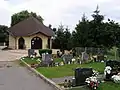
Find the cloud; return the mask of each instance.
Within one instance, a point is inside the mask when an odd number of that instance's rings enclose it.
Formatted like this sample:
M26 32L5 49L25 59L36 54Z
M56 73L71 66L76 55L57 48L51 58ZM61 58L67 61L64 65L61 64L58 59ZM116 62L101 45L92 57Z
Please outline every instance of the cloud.
M35 12L40 15L44 18L44 24L46 25L51 24L54 26L52 27L57 27L60 23L64 24L73 30L75 26L81 18L84 12L85 13L87 17L91 19L91 15L96 8L97 4L99 5L101 12L101 14L105 15L106 19L109 17L118 21L120 20L119 14L120 12L120 4L119 0L85 0L11 0L3 1L5 0L0 0L0 3L2 3L0 7L0 11L2 14L2 15L0 14L0 20L1 18L0 24L5 24L5 22L8 26L10 23L10 19L12 14L16 13L22 10L27 10ZM4 17L5 19L2 18Z

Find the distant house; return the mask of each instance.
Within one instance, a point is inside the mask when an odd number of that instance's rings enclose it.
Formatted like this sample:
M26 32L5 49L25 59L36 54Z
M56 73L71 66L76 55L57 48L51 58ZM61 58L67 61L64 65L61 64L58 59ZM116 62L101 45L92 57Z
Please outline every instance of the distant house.
M9 48L16 49L42 49L51 48L52 46L51 37L53 36L53 32L51 28L50 30L50 28L45 26L43 23L39 22L36 18L32 17L28 17L30 18L26 19L11 27L10 27L8 31L9 31Z

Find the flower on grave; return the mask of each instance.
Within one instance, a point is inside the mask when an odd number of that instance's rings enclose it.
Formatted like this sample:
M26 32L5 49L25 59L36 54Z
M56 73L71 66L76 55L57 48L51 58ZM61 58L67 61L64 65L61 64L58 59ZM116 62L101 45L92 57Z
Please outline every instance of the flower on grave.
M106 66L104 71L104 75L112 73L111 72L112 68L110 66Z
M93 74L94 76L98 76L99 72L95 70L93 70Z
M100 62L105 62L103 60Z
M118 75L114 75L110 78L116 83L120 83L120 76Z
M60 65L63 66L65 64L62 62L60 62Z
M75 60L75 58L73 58L72 61L73 63Z

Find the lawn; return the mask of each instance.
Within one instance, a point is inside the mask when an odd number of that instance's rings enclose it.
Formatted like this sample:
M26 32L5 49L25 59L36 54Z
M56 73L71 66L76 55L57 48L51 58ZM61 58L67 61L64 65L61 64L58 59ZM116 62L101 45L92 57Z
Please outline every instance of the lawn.
M102 83L100 84L98 89L96 90L120 90L120 84L118 84L111 82L104 82L106 83ZM78 87L79 88L74 88L68 90L90 90L86 88L82 88Z
M89 67L93 68L98 71L102 73L103 73L105 65L105 63L96 62L94 63L83 64L81 65L77 64L73 64L67 65L56 67L40 67L36 69L42 74L48 78L57 78L67 76L73 76L74 74L74 69L78 67ZM26 58L23 60L29 64L36 63L37 63L36 59L37 61L37 58L33 59L33 60L29 58ZM57 61L60 61L60 59L57 59Z
M101 83L99 88L97 89L100 90L120 90L120 84L118 84L111 82L104 82L106 83Z
M74 74L74 69L78 67L91 67L100 72L103 72L104 70L104 68L105 64L103 63L88 63L90 64L85 64L81 65L75 64L67 65L56 67L40 67L36 69L45 76L49 78L57 78L67 76L73 76Z

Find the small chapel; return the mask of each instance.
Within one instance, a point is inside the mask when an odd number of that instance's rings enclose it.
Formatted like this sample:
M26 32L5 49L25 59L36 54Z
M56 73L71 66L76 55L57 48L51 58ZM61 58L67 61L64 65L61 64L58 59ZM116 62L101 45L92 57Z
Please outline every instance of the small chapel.
M28 18L9 28L8 30L9 32L9 48L16 49L51 49L52 47L52 41L51 37L53 36L53 30L49 27L45 26L44 24L40 22L35 18L31 16L31 17Z

